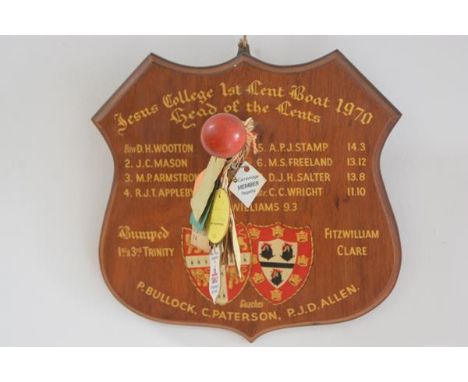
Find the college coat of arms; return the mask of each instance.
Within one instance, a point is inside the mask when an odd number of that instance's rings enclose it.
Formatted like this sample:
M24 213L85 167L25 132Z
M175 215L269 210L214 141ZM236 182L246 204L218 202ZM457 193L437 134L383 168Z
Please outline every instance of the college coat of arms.
M221 285L220 292L216 300L216 304L220 305L224 305L235 299L243 289L248 279L250 267L250 247L247 232L245 225L237 223L236 228L241 254L241 274L239 274L232 254L228 255L226 261L221 263L220 273ZM182 232L183 254L187 271L193 284L199 292L211 302L209 287L209 278L210 272L209 257L208 253L191 245L191 228L182 227Z
M281 304L296 294L304 284L308 276L313 259L313 249L311 229L307 227L291 227L277 223L267 226L248 225L249 235L251 239L252 251L252 262L251 279L254 287L260 295L274 304Z

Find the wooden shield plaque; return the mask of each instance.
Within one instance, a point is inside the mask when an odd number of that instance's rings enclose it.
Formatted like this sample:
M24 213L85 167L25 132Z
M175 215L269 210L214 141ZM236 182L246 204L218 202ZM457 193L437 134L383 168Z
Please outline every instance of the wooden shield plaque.
M336 51L310 63L294 66L275 66L259 61L244 51L230 61L220 65L203 68L183 66L149 55L93 118L109 146L115 163L114 180L102 230L100 246L100 264L106 282L115 297L132 311L151 319L171 323L211 326L234 330L251 341L260 335L274 329L310 324L339 322L360 316L377 306L392 290L399 272L401 252L397 228L383 184L379 164L382 146L400 114L340 52ZM252 117L256 123L258 154L249 154L248 161L268 180L249 209L232 196L242 260L240 274L230 265L222 269L223 297L217 305L211 301L208 289L208 252L191 246L190 201L196 176L204 169L209 159L200 142L200 129L207 117L222 112L232 113L243 120Z

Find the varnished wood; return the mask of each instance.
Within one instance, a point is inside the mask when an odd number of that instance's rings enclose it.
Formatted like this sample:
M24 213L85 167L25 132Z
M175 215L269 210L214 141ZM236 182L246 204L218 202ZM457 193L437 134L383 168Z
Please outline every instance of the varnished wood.
M149 55L93 118L109 146L115 163L114 179L102 230L100 246L100 262L103 275L114 296L130 309L146 317L164 322L222 327L236 331L251 341L260 335L274 329L300 325L337 322L356 318L377 306L392 290L399 272L401 252L397 228L381 177L379 164L383 143L401 115L338 50L320 59L303 65L281 67L262 62L244 53L223 64L204 68L193 68L169 62L154 55ZM242 120L252 116L257 123L258 142L265 148L255 157L250 155L249 160L265 177L291 173L295 180L287 182L267 182L263 190L271 188L277 193L279 187L322 187L323 196L301 197L259 196L253 204L278 203L280 207L278 212L250 211L236 211L236 221L241 224L267 226L279 223L292 227L310 227L313 239L313 262L306 280L293 296L283 302L273 303L257 292L250 277L234 300L223 306L214 305L198 291L191 279L184 263L182 236L183 229L189 228L190 197L137 197L135 188L191 188L193 183L136 183L136 173L199 173L209 160L199 141L200 128L206 117L201 116L193 120L194 126L187 128L170 120L175 107L164 106L163 95L174 94L185 89L188 93L214 89L214 96L208 101L220 112L227 105L239 100L240 111L236 113ZM125 149L143 143L153 144L168 143L194 144L194 154L129 154ZM269 159L293 158L331 158L333 163L330 167L283 167L265 166ZM330 147L324 152L268 152L269 146L295 142L326 142ZM188 168L136 169L138 159L188 159ZM372 114L371 123L363 124L354 117L360 109L349 117L337 111L339 98ZM291 103L290 108L310 112L320 117L319 123L281 114L274 108L288 99ZM145 248L173 248L172 255L150 257L119 252L119 248ZM284 88L283 97L247 94L245 90L255 79L268 88ZM139 232L163 232L154 241L119 237L119 229L122 225ZM289 92L294 85L304 85L308 94L322 98L322 106L291 98ZM298 173L328 172L332 182L298 182ZM373 232L378 238L332 239L328 230L338 230L342 234ZM343 256L336 253L339 245L367 248L367 254ZM270 107L264 114L247 113L246 104L255 100ZM242 95L221 96L221 82L230 86L239 85ZM206 107L198 101L179 105L186 112ZM365 188L366 196L348 196L347 189L354 186ZM365 181L348 181L347 172L365 173ZM349 166L348 157L365 158L366 166ZM365 151L348 151L349 142L365 143ZM277 319L258 320L259 312L275 312ZM262 303L262 308L241 307L241 301ZM284 203L297 203L297 212L285 212ZM231 319L213 317L213 310L230 314ZM116 114L126 119L127 127L120 126ZM181 301L191 306L190 312L180 308ZM150 295L152 291L160 292L157 300ZM328 107L324 107L325 97L329 98ZM128 188L130 197L123 194Z

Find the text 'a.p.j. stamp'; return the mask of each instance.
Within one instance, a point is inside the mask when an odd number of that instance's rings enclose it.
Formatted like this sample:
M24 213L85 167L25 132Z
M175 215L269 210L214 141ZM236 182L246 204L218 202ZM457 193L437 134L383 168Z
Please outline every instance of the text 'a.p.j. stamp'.
M266 179L251 165L245 160L236 173L229 187L229 190L248 208L249 208L265 183L266 183Z

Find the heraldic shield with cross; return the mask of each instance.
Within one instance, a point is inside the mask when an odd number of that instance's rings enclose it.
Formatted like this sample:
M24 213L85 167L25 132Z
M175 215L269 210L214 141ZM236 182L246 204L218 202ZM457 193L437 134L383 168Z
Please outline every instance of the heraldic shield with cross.
M101 270L112 294L129 309L147 318L168 323L187 324L230 329L251 341L268 331L293 326L339 322L361 316L379 305L393 289L399 272L401 253L398 231L380 173L380 154L387 137L400 116L399 111L337 50L308 63L289 66L272 65L251 56L245 39L234 58L221 64L202 68L180 65L150 54L92 118L110 148L115 167L111 193L103 224L99 249Z
M247 282L250 270L251 256L250 242L247 234L247 230L244 225L238 223L236 227L241 254L241 271L239 275L236 266L235 261L231 255L226 263L221 265L220 272L220 291L215 302L220 305L224 305L235 299L241 292ZM199 248L191 244L192 233L192 229L184 227L182 230L183 253L186 266L190 278L195 288L205 297L210 301L209 280L210 272L209 253L210 249L208 245L204 248Z

